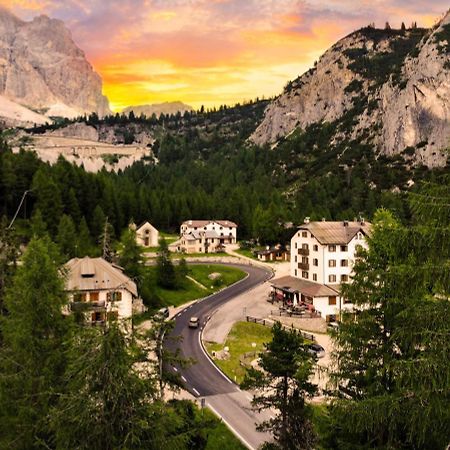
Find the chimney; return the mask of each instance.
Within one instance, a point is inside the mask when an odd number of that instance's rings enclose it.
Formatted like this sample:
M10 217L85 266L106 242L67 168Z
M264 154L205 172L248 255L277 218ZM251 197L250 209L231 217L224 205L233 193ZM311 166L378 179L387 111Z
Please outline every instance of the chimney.
M361 217L360 220L361 225L364 225L365 223L365 218L363 217Z
M192 225L192 220L189 220L188 224L191 225Z
M304 222L305 224L309 224L310 222L310 217L305 217Z
M324 217L321 219L323 223L324 221L325 223L326 219Z
M344 220L343 223L344 227L348 227L349 223L347 220Z

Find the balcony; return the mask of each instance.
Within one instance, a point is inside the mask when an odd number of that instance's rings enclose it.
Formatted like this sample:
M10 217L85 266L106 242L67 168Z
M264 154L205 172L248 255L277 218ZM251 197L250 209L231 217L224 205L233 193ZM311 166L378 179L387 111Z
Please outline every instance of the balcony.
M309 249L305 249L301 248L299 249L298 250L298 254L304 256L309 256L309 253L310 255Z
M75 301L70 303L70 309L74 312L83 312L85 311L100 312L105 310L105 302L103 299L102 301L90 302Z
M309 265L308 263L298 263L298 268L304 271L308 271L310 266Z

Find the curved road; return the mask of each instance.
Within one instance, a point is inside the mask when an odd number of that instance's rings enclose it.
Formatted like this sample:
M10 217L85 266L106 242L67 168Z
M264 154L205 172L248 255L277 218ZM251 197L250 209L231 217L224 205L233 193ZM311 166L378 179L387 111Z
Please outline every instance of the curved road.
M252 394L240 390L238 386L230 381L213 363L203 349L201 342L201 335L206 322L211 315L224 304L270 278L273 272L260 267L235 264L225 264L241 269L248 274L247 278L201 301L190 306L175 316L175 326L172 332L172 336L182 336L182 341L177 344L185 358L194 358L196 363L181 373L186 389L195 396L204 398L207 405L220 417L248 448L255 449L264 442L270 439L270 435L256 431L256 423L271 418L270 412L255 413L251 407ZM200 318L200 325L198 329L191 329L187 326L192 315ZM179 367L173 370L180 371Z

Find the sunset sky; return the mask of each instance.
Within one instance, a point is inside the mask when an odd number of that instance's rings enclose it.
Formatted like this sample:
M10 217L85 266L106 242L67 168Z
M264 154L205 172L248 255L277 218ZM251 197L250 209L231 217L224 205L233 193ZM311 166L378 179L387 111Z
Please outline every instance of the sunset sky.
M0 4L9 8L22 19L29 20L40 13L64 20L72 32L74 40L85 52L89 60L104 80L104 90L114 110L121 110L124 106L179 100L196 107L229 104L264 96L268 97L279 94L286 82L307 70L330 45L353 30L374 22L381 27L387 22L398 28L403 20L407 25L416 20L421 26L432 26L448 8L448 1L438 0L179 0L0 0Z

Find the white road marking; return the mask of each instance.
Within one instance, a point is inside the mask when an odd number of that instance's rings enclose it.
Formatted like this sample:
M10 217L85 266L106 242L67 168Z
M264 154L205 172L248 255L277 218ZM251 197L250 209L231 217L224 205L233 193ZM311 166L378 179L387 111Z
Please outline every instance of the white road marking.
M186 378L183 376L181 376L181 379L185 382L187 382Z
M249 395L247 395L247 398L251 401L253 401L253 396Z
M200 395L200 394L194 387L193 389L194 393L196 393L199 397Z
M199 345L200 347L203 352L212 363L213 366L223 378L231 384L233 384L233 382L224 374L222 372L212 361L211 358L204 349L202 344L201 341L201 333L199 333L198 336Z
M207 405L217 417L221 418L223 421L228 427L248 449L253 450L255 450L255 447L254 447L245 440L238 432L235 428L233 428L231 424L219 413L217 411L213 406L207 403Z
M175 367L173 367L174 371L177 372L178 372L178 369Z

